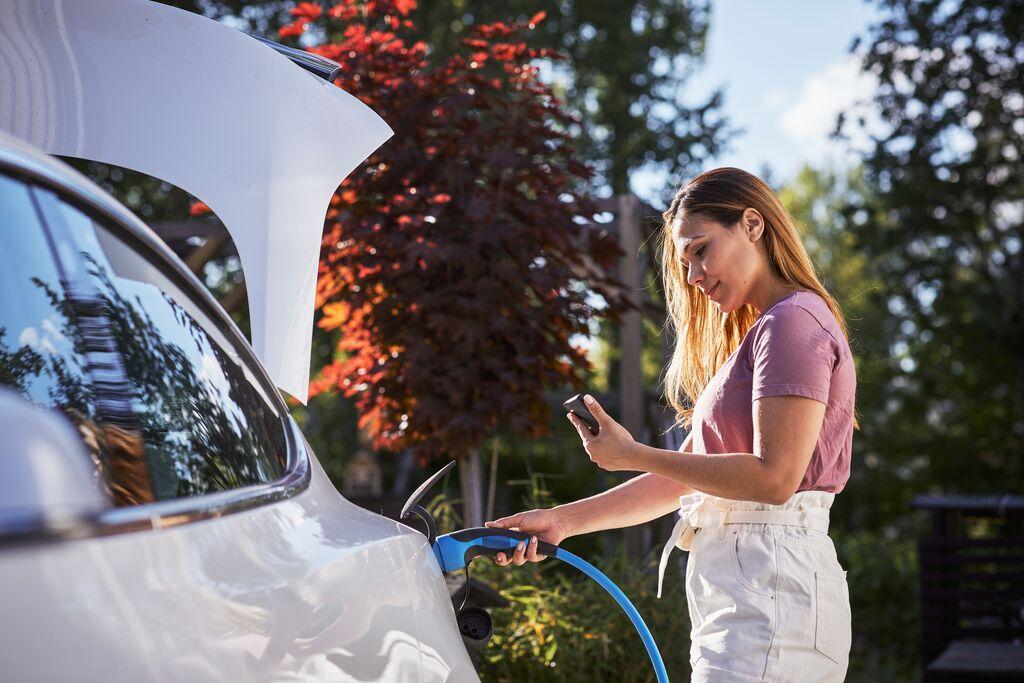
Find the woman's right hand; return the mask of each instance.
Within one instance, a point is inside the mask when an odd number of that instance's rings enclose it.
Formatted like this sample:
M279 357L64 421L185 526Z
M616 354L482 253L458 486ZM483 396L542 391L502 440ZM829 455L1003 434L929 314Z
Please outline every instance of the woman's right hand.
M511 557L502 552L495 555L495 563L501 566L512 564L520 566L527 562L539 562L547 556L537 554L537 540L557 545L570 535L556 510L552 509L536 509L518 513L492 521L485 522L485 526L519 531L531 535L530 542L521 542Z

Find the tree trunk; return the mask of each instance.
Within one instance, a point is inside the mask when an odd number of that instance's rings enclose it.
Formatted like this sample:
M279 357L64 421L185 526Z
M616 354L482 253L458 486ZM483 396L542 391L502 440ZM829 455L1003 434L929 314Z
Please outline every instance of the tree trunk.
M463 458L459 460L460 481L463 500L463 527L469 527L482 526L484 521L483 512L483 479L479 451L474 448Z

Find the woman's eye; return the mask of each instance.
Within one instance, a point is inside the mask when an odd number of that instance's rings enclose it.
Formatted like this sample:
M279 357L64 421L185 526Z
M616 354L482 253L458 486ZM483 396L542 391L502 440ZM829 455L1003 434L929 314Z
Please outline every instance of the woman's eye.
M694 253L698 256L702 256L705 250L705 246L703 245Z

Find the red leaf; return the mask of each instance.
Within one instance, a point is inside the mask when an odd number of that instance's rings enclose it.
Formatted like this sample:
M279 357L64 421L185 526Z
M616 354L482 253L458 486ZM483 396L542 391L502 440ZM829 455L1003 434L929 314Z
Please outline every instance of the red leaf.
M279 36L284 38L301 36L306 30L307 24L304 20L300 20L281 27L278 31Z
M395 8L401 15L405 16L417 8L417 0L395 0Z
M299 3L289 11L292 16L303 18L310 21L315 20L321 16L322 12L322 8L317 3L305 1Z
M532 16L529 22L529 28L535 28L546 16L546 11L541 11Z
M355 6L351 0L337 4L328 11L328 14L332 19L346 21L355 18L359 12L359 8Z

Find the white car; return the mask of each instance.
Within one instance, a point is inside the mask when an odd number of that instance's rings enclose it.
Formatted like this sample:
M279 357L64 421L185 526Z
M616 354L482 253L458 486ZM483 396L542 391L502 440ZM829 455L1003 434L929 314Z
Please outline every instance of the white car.
M454 610L435 556L422 533L348 503L328 480L250 345L205 288L143 222L68 165L8 135L0 134L0 653L0 679L7 681L478 681L457 627Z

